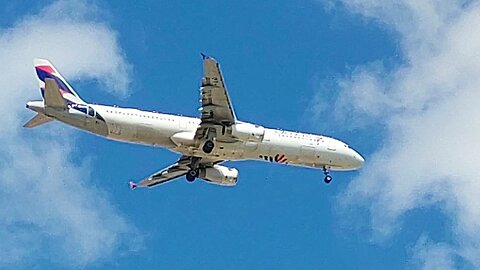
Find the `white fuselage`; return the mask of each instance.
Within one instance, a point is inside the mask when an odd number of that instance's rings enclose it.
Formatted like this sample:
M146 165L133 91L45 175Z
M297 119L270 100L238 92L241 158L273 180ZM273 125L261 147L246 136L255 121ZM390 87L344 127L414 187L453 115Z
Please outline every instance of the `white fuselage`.
M232 132L233 129L218 131L213 152L208 154L203 152L198 142L195 141L195 134L201 119L155 112L142 111L137 109L88 104L84 106L94 109L91 114L82 113L72 108L67 111L58 111L45 109L42 102L28 102L27 107L38 112L44 113L60 121L76 127L114 140L133 143L162 147L184 155L202 157L214 157L224 160L256 160L308 167L321 168L336 170L352 170L361 167L364 161L362 157L345 143L335 139L318 135L271 129L242 122L233 125L256 127L263 135L235 140L222 140L222 135L226 132ZM101 116L101 121L97 116Z

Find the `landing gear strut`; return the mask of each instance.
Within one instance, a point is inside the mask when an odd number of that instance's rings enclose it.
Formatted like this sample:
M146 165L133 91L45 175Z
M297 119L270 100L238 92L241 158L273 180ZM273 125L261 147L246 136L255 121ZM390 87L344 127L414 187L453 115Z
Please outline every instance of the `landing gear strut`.
M213 141L209 140L207 140L204 144L202 148L202 149L206 154L210 154L213 150L214 146L215 146Z
M199 173L198 169L194 169L196 170L189 170L186 175L186 179L188 182L192 182L198 177Z
M332 176L330 174L329 170L325 167L323 167L323 172L325 176L324 181L327 185L328 184L332 181Z

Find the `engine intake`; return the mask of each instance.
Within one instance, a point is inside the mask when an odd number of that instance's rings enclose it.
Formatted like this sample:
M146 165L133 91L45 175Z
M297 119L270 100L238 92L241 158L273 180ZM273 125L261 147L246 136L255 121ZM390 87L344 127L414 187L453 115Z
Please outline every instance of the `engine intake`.
M238 170L234 168L231 168L219 165L214 165L213 167L205 168L199 170L199 178L203 179L211 183L224 186L235 186L237 182L238 174Z

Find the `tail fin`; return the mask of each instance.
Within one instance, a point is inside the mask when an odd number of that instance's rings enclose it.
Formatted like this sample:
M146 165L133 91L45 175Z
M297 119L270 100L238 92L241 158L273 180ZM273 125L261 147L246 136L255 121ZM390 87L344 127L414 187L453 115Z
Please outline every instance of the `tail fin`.
M44 99L44 106L49 107L66 110L68 108L67 105L67 101L63 96L62 91L60 90L58 85L54 79L49 78L45 78Z
M80 104L86 104L57 70L48 60L44 59L36 58L34 61L35 68L38 79L42 97L46 98L45 97L45 79L48 78L53 79L56 83L64 99L70 102Z

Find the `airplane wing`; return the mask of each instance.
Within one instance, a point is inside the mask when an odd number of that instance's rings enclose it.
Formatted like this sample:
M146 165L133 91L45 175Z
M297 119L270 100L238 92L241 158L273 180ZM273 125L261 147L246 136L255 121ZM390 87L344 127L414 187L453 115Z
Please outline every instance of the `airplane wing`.
M202 123L208 123L230 125L236 121L236 117L230 100L218 62L215 59L205 56L203 65L204 69L204 77L202 78L201 91L201 117Z
M232 125L236 122L236 118L231 101L226 88L224 80L218 62L212 58L202 54L204 60L203 64L204 74L202 80L200 91L201 91L201 106L199 110L201 113L201 122L196 134L196 139L208 137L209 129L217 126L223 127Z
M143 180L137 183L130 182L130 187L133 189L137 187L151 187L169 182L178 178L185 175L194 165L198 167L210 167L223 161L223 160L210 159L204 158L200 158L188 156L182 156L176 163L153 174L149 176Z
M130 184L132 188L139 187L151 187L168 182L184 175L189 171L190 157L182 156L176 163L153 174L149 176L143 180L135 184L131 182Z

